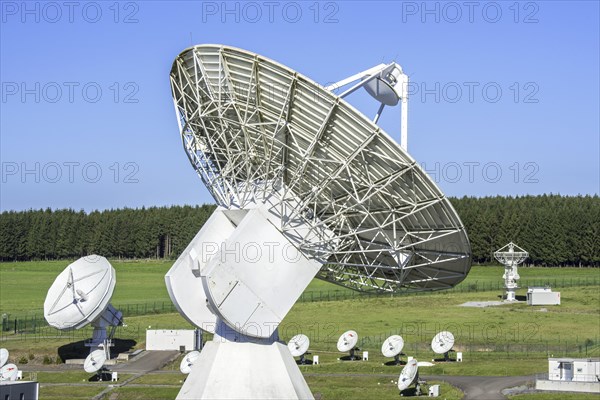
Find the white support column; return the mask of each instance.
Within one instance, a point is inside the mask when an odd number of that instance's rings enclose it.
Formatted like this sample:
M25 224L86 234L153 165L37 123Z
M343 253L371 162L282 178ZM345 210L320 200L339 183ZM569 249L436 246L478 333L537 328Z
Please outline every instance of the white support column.
M400 144L403 150L407 151L408 139L407 127L408 121L407 122L408 116L408 75L403 74L402 90L401 107L401 122L400 131L401 135L400 140Z

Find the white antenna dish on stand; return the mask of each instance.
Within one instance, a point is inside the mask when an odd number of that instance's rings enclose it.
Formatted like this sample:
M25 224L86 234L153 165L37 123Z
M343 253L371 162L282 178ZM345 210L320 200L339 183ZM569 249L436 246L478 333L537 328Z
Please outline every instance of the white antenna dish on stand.
M471 251L466 232L451 203L406 150L406 111L402 113L400 146L376 124L384 106L402 102L405 111L407 78L397 63L382 64L326 88L290 68L262 56L243 50L221 45L201 45L186 49L175 60L170 74L172 93L183 146L190 161L219 206L165 277L170 297L184 317L201 329L214 325L215 339L206 346L222 349L237 346L237 356L250 358L250 344L277 345L277 327L314 276L358 291L380 293L449 289L463 280L471 267ZM201 386L216 369L207 356L205 368L195 368L179 393L180 398L233 397L229 386L213 384ZM298 369L285 368L298 384L284 394L285 383L274 382L268 387L259 387L260 380L238 383L235 388L255 397L264 392L264 397L308 398L312 396ZM366 117L345 101L344 97L363 86L381 105L374 119ZM256 238L270 245L259 245L258 257L236 257L232 249L257 248ZM240 375L235 366L221 369L222 383ZM355 85L338 96L330 90L357 81ZM273 367L262 363L261 374L268 376ZM294 261L280 249L295 249ZM269 345L256 351L267 352Z
M404 346L404 342L403 338L399 335L392 335L385 340L382 345L381 350L383 356L389 358L394 357L394 365L399 365L400 361L399 357L401 353Z
M180 364L180 370L183 374L187 374L186 375L190 373L193 366L196 361L200 356L200 352L198 351L191 351L185 355Z
M100 349L99 350L95 350L90 353L86 358L84 362L84 368L85 372L89 373L93 373L99 371L104 365L107 359L105 350Z
M293 357L300 357L299 364L306 364L305 356L309 348L310 342L309 337L303 334L298 334L291 338L287 345L289 350Z
M17 379L18 373L18 369L16 365L12 363L4 365L1 369L0 367L0 381L16 381Z
M397 387L401 392L411 386L413 383L417 383L417 392L420 393L420 389L418 381L418 364L416 359L412 359L405 365L400 374L398 379L398 383Z
M358 341L358 335L354 330L350 330L343 333L338 340L337 347L338 351L343 352L350 352L349 360L356 360L355 353L356 346Z
M448 331L442 331L435 335L431 343L431 347L435 354L443 354L445 361L450 361L448 353L451 351L455 341L454 335Z
M105 257L94 255L79 259L66 267L57 277L48 291L44 304L44 317L51 326L61 330L67 330L80 329L89 324L93 326L94 330L92 339L86 343L91 352L102 347L109 355L109 348L112 344L112 339L116 326L122 325L122 313L116 309L109 303L113 293L116 282L116 275L114 269ZM106 331L109 326L113 327L109 335Z
M521 277L518 273L518 265L528 258L529 254L524 250L512 242L510 243L495 252L494 251L494 256L500 263L504 265L505 269L503 276L505 283L506 293L505 297L506 301L516 301L516 290L518 287L518 281Z
M9 356L9 352L8 350L4 348L0 348L0 367L4 366L8 361Z

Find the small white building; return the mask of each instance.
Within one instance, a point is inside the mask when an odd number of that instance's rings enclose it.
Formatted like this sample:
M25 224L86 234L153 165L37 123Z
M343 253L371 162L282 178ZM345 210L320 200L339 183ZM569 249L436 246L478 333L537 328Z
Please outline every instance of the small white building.
M600 393L600 358L548 358L549 366L548 379L536 379L536 389L541 390L569 391L582 392Z
M527 304L535 306L540 305L560 305L560 292L552 292L552 289L549 287L529 287L527 293Z
M202 342L201 331L197 329L198 330L146 330L146 350L166 350L189 351L202 349Z

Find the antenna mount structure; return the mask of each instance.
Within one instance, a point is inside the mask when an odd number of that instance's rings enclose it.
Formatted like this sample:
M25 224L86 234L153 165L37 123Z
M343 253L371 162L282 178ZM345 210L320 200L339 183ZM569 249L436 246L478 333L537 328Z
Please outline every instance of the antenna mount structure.
M494 256L500 263L504 265L505 269L503 276L506 291L505 298L506 301L516 301L516 290L518 287L518 281L520 278L517 267L527 259L530 254L512 242L494 252Z

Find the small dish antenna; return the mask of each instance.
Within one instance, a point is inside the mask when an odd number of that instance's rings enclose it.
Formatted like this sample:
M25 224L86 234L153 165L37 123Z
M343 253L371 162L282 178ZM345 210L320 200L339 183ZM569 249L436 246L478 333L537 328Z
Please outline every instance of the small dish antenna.
M48 291L44 304L44 317L51 326L61 330L67 330L80 329L89 324L94 327L93 338L84 344L93 351L102 347L108 356L110 348L116 327L123 324L122 313L109 304L116 282L116 274L114 269L105 257L94 255L79 259L66 267L57 277ZM111 332L107 334L108 326L113 326Z
M0 368L0 381L16 381L17 379L18 373L18 369L16 365L11 363L12 364L7 364Z
M349 352L350 356L349 360L356 360L355 353L356 345L358 341L358 333L352 330L349 330L342 334L338 340L337 347L338 351L343 352Z
M494 252L494 256L500 263L504 265L505 269L503 276L505 282L506 294L506 301L516 301L516 289L519 287L517 282L520 278L517 267L530 255L527 252L512 242Z
M200 352L198 351L192 351L185 355L180 364L180 371L184 374L189 374L194 364L200 356Z
M435 354L444 354L445 361L450 361L448 353L451 351L455 341L454 335L448 331L442 331L435 335L431 343L431 347Z
M85 372L89 373L93 373L99 371L104 365L107 359L105 350L99 349L91 352L86 358L84 362L84 368Z
M418 363L416 359L412 359L405 365L400 374L398 380L398 384L397 386L400 391L402 391L406 389L416 382L417 386L417 393L419 393L420 389L418 381Z
M384 357L394 358L394 365L399 365L400 361L399 357L404 346L404 342L403 338L399 335L392 335L385 340L382 345L381 351Z
M9 357L9 353L7 349L3 348L0 348L0 367L4 366L7 362Z
M303 365L307 363L305 359L305 356L308 350L310 343L309 337L303 334L298 334L291 338L287 345L293 357L300 357L299 364Z

